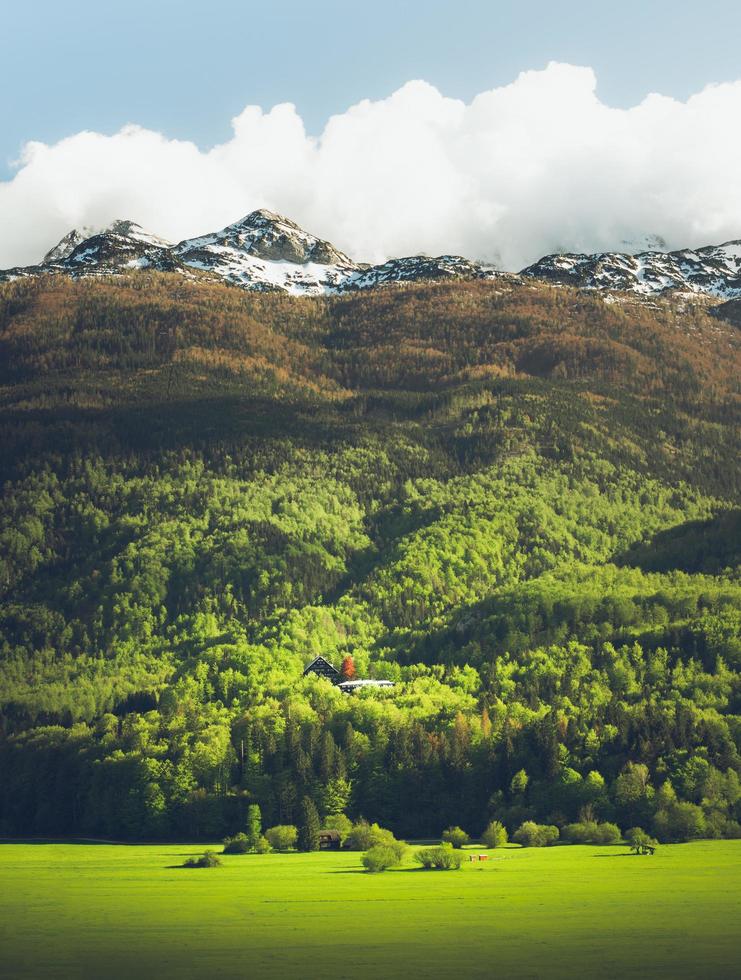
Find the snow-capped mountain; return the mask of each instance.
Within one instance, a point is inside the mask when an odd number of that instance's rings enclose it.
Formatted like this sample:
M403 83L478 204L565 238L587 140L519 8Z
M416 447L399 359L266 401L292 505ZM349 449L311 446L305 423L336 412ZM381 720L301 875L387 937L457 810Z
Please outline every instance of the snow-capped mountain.
M306 232L290 220L266 210L258 210L220 231L181 242L172 249L173 256L186 267L209 273L229 282L246 288L270 290L280 289L297 294L312 294L337 291L361 267L329 243Z
M432 258L421 256L394 259L377 266L355 262L328 242L310 234L285 217L260 209L219 231L172 244L149 233L133 222L119 220L97 233L73 230L45 256L41 265L0 271L0 281L44 274L66 274L74 276L106 275L130 269L153 269L203 277L258 291L284 291L297 295L320 295L367 288L384 284L454 278L490 278L498 274L493 267L455 256Z
M434 281L453 278L470 279L487 279L503 275L495 267L471 261L462 257L446 255L435 258L424 256L415 256L390 260L383 264L360 269L344 283L343 289L347 290L371 288L377 286L394 283L422 281Z
M143 268L155 268L165 271L172 271L178 268L178 263L172 252L172 244L161 238L146 231L134 222L126 220L116 220L100 232L93 232L90 228L73 229L48 251L38 266L21 267L0 271L0 282L46 274L66 274L74 276L90 276L111 274L128 269Z
M284 217L261 208L222 230L172 244L144 230L134 222L119 219L101 231L72 230L44 256L41 265L0 271L0 282L43 274L82 276L110 275L130 269L152 269L223 282L251 290L284 291L297 295L320 295L367 289L389 284L451 279L489 279L508 276L491 265L451 255L398 257L378 265L358 263L326 241L315 237ZM668 252L653 249L636 253L562 254L548 255L520 272L520 276L589 289L630 292L642 296L654 296L671 291L692 292L727 299L741 297L741 240L722 245Z
M68 233L53 247L45 254L40 265L53 265L63 260L80 244L87 239L95 234L94 229L88 228L84 228L81 230L73 229Z
M120 252L121 261L118 265L125 264L126 253L131 251L133 243L167 249L171 248L171 243L147 232L134 222L126 220L115 220L110 225L98 232L91 228L73 229L42 258L42 265L55 265L65 262L75 254L74 264L93 265L97 254L115 262L116 253ZM85 242L87 248L80 250L78 247Z
M56 265L69 272L100 275L124 269L143 268L155 268L165 271L174 270L178 264L172 252L172 246L164 240L150 234L132 221L116 221L105 231L88 238L77 245Z
M382 284L453 278L489 278L497 274L494 268L456 256L427 257L417 256L396 259L374 266L355 262L328 242L307 233L292 221L266 210L258 210L219 232L182 242L171 251L185 266L214 274L229 282L252 289L283 289L294 294L318 294L370 288Z
M701 293L723 298L728 298L741 295L741 241L732 241L722 245L668 252L646 251L634 254L612 252L595 254L556 254L547 256L522 271L521 275L584 288L628 291L643 295L656 295L672 290Z

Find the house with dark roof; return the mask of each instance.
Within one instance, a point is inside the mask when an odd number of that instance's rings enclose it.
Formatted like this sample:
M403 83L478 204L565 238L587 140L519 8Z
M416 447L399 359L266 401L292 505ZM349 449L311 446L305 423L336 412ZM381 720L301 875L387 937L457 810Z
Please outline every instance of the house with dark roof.
M341 836L338 830L331 829L319 831L319 850L336 850L340 849L341 843Z
M341 677L339 670L322 656L317 656L305 669L302 675L315 674L318 676L327 678L334 684L338 683Z
M395 686L393 682L386 680L364 679L342 680L342 673L323 656L318 656L304 669L303 676L314 674L327 679L345 693L350 693L367 687L386 688Z

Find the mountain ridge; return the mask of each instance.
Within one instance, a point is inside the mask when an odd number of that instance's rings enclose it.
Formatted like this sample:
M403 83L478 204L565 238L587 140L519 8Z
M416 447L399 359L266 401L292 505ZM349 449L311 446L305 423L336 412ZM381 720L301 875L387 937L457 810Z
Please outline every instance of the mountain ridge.
M681 292L725 300L741 297L741 239L694 249L663 251L580 253L552 253L516 273L506 272L488 263L455 255L395 257L378 264L356 262L330 242L312 235L287 217L259 208L220 230L173 243L148 232L133 221L118 219L99 231L73 229L46 253L39 265L0 270L0 282L46 274L65 274L75 276L108 275L131 269L150 269L179 273L190 278L204 277L250 290L287 292L296 295L330 295L402 283L456 279L476 280L519 277L603 292L628 292L642 299Z
M726 300L741 295L741 239L717 245L671 251L648 250L637 253L608 252L591 254L577 253L556 253L546 256L522 270L521 275L557 283L585 288L628 291L647 296L657 295L675 289L688 292L703 293Z

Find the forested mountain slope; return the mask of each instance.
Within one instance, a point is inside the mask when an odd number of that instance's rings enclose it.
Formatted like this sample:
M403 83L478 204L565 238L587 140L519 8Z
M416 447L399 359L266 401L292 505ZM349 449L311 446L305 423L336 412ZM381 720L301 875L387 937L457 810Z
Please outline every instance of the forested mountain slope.
M5 833L212 837L239 829L247 803L258 801L268 823L293 822L306 795L327 815L339 810L380 820L405 835L431 834L454 822L476 834L493 815L513 825L528 817L564 823L584 814L650 828L665 839L741 834L738 544L737 387L741 336L733 322L710 315L707 298L640 300L513 280L408 285L329 298L253 293L165 273L137 272L100 280L25 278L0 286L0 460L4 481L0 509L0 820ZM301 670L319 652L335 663L352 654L360 675L391 678L396 687L346 695Z

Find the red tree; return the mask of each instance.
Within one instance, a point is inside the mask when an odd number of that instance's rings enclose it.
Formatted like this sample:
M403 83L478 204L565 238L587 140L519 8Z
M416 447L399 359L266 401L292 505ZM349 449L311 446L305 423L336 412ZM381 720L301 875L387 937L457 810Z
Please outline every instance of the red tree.
M341 666L341 676L343 681L348 681L353 679L356 674L356 670L353 657L350 654L344 657Z

